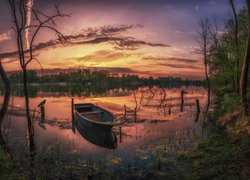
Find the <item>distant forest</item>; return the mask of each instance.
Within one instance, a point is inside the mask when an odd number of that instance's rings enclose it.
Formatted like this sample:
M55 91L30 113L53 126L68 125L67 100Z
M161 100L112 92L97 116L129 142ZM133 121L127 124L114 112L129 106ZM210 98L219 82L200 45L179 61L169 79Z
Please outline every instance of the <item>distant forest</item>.
M74 72L61 72L57 74L43 75L38 75L36 71L31 70L27 72L27 83L38 83L45 84L50 83L52 84L65 82L63 83L72 84L79 85L79 84L87 86L89 85L102 86L116 86L121 87L125 85L150 86L154 85L159 86L167 87L172 86L178 86L187 85L185 86L193 85L200 86L204 84L203 80L195 80L184 79L177 77L161 77L155 78L151 77L147 78L142 78L136 75L127 75L123 74L122 76L112 76L110 72L102 70L98 71L82 70L78 70ZM20 70L20 72L15 72L10 74L9 77L10 81L14 84L22 84L23 74Z

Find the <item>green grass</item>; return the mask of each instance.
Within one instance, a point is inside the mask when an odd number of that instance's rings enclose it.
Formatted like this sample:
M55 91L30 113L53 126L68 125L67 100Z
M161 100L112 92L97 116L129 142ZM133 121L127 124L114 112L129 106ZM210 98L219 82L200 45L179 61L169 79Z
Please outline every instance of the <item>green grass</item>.
M250 137L248 136L243 139L239 140L235 140L229 137L224 133L216 133L207 140L202 142L198 144L194 151L188 155L188 159L186 162L190 163L191 167L186 170L193 173L187 173L190 179L245 179L250 178Z

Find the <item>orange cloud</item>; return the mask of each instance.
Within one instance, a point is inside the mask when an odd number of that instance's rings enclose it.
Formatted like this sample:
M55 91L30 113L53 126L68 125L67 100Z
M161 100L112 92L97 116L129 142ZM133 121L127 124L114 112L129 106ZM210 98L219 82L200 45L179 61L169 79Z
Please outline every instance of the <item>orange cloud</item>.
M105 62L116 61L117 59L126 58L130 56L131 55L121 52L110 51L104 50L100 50L102 51L98 51L90 55L84 56L83 57L71 58L71 60L74 60L80 62L88 61L89 63L89 61L94 62Z

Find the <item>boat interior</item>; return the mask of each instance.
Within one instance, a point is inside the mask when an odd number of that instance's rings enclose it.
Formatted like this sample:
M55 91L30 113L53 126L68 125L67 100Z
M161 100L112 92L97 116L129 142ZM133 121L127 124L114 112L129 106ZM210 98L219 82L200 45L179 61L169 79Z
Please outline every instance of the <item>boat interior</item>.
M75 106L76 111L77 111L82 115L87 118L95 121L104 122L113 121L113 119L112 115L108 113L108 112L101 108L97 107L92 104L83 104L79 105L81 104Z

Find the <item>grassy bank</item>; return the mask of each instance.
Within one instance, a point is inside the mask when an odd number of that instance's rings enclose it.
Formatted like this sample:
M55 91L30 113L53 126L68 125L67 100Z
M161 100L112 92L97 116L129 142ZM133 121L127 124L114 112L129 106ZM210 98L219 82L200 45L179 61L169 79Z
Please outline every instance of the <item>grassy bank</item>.
M209 139L198 144L194 152L190 153L189 160L193 166L191 166L192 174L189 175L194 179L208 178L209 179L213 178L228 179L239 179L246 178L246 179L250 177L250 166L249 168L250 160L250 139L248 135L244 138L237 139L229 137L228 135L223 132L218 132L210 137Z

